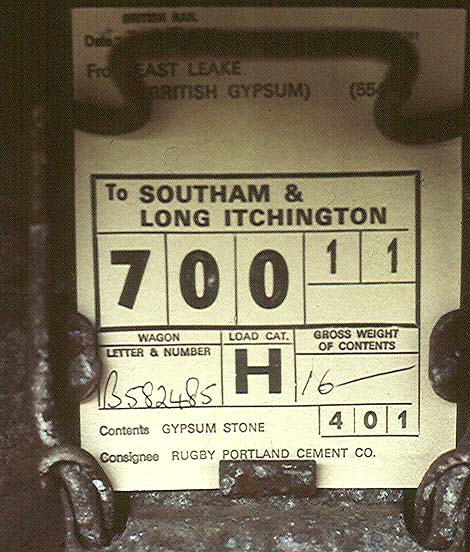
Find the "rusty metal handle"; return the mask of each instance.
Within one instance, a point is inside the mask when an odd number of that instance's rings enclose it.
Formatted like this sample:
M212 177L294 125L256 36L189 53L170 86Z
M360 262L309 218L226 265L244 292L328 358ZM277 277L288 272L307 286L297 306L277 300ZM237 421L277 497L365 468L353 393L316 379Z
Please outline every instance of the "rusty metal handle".
M365 58L378 59L389 63L389 70L383 82L375 104L374 114L376 125L383 134L392 140L409 144L423 144L448 140L461 134L463 115L461 109L438 111L419 116L405 116L401 110L409 98L418 72L418 56L415 48L397 32L339 30L287 31L261 30L257 31L235 30L197 29L185 30L175 28L135 34L118 42L110 51L108 63L112 79L125 100L123 108L75 102L75 128L97 134L116 135L134 131L145 125L152 115L153 105L151 95L144 82L138 75L136 65L138 61L148 58L175 56L190 57L206 55L224 57L239 57L269 59L320 58Z
M83 450L68 444L61 419L55 394L55 376L51 363L51 320L49 315L50 289L48 266L48 248L49 234L45 200L45 184L47 180L46 115L44 107L38 107L34 112L32 144L31 189L31 219L29 231L30 263L29 311L31 344L31 374L30 387L32 412L39 438L43 447L43 458L40 464L40 474L44 476L52 471L63 484L65 498L73 513L77 537L85 547L98 547L109 543L115 527L114 498L111 484L95 459ZM96 389L101 375L101 365L98 355L95 329L85 318L76 313L70 313L64 324L66 328L71 362L67 377L70 388L75 391L77 401L82 400Z
M449 552L465 552L469 545L470 497L470 427L468 427L456 448L441 455L432 463L423 478L416 492L410 525L417 541L428 550L445 550ZM449 401L456 402L464 398L468 385L463 385L459 374L460 348L463 316L461 311L453 311L441 317L434 327L430 340L430 357L429 376L436 394Z

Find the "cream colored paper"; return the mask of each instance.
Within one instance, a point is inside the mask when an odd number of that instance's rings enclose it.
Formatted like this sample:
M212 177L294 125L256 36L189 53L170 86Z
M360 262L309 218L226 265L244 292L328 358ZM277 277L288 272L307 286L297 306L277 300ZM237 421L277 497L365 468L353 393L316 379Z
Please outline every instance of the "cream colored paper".
M427 377L430 331L441 315L459 306L461 194L459 138L440 144L409 146L389 141L375 126L372 113L375 97L353 97L363 83L380 83L387 67L378 61L333 59L268 61L245 58L228 60L230 75L216 75L212 59L165 58L166 75L146 78L157 97L152 118L141 130L118 137L75 132L76 190L77 284L79 310L97 323L104 368L101 390L81 406L81 444L99 459L117 490L217 489L219 460L225 459L316 459L319 487L416 487L431 460L455 444L455 407L434 395ZM172 27L173 13L192 12L188 26L233 29L368 29L404 31L419 49L421 71L408 109L416 111L458 105L461 100L465 13L459 10L202 8L183 10L156 8L86 8L73 10L74 74L76 99L120 101L106 72L107 41L128 31ZM255 84L278 83L265 98L266 87L254 98ZM162 23L128 23L144 18L165 19ZM148 59L141 70L155 71Z

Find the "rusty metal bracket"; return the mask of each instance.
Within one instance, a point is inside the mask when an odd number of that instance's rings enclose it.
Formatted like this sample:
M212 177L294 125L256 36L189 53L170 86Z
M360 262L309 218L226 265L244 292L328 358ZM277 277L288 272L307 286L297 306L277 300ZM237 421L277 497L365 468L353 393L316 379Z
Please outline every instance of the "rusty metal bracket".
M287 496L296 497L304 497L313 496L316 491L316 462L301 460L277 460L273 461L219 461L219 474L220 488L223 494L231 498L246 497Z
M450 552L461 552L468 550L469 542L470 502L470 428L467 429L456 448L441 455L430 466L417 489L412 508L411 530L419 544L430 550L446 550ZM430 338L430 357L429 376L435 392L444 399L454 402L461 401L467 387L461 385L458 369L460 356L459 344L462 331L462 312L458 310L444 315L436 324Z
M50 344L51 322L49 310L50 293L48 274L48 229L45 200L45 185L47 178L45 107L37 107L34 112L32 144L31 189L31 220L29 228L30 263L30 292L29 305L31 346L31 382L30 387L33 415L40 440L44 449L40 469L41 476L52 473L62 482L66 491L63 496L72 508L78 540L87 547L96 547L108 544L114 532L114 500L112 486L96 460L86 452L68 444L59 415L50 356ZM69 371L69 383L79 401L95 390L101 374L101 364L98 356L95 330L84 317L74 314L64 323L68 332L69 348L72 358Z
M108 543L114 533L114 499L112 486L104 471L92 456L82 449L68 445L52 447L45 452L39 466L39 473L43 478L50 474L61 480L64 486L65 494L64 499L70 503L73 513L80 540L88 546L100 546Z

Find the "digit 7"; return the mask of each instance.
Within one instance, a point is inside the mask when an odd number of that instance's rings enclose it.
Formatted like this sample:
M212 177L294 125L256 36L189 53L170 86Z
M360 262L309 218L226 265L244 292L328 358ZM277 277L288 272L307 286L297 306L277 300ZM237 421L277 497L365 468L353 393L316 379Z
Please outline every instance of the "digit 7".
M115 250L111 252L111 264L116 265L130 265L128 273L118 303L119 305L129 309L133 308L136 300L137 294L139 290L150 254L150 250Z

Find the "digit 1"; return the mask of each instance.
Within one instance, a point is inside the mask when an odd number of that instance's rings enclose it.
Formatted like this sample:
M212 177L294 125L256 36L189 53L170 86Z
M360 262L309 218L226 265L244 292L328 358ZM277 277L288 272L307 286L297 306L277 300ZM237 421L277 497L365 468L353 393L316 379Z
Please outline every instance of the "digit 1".
M397 251L397 238L394 238L389 245L387 249L387 252L391 254L391 272L393 273L397 273L398 258Z
M408 411L404 410L399 414L398 418L401 422L402 426L402 429L406 429L407 425L407 412Z
M336 274L337 272L337 243L336 239L335 239L330 242L330 243L327 248L327 253L331 254L330 255L330 273L332 274Z

